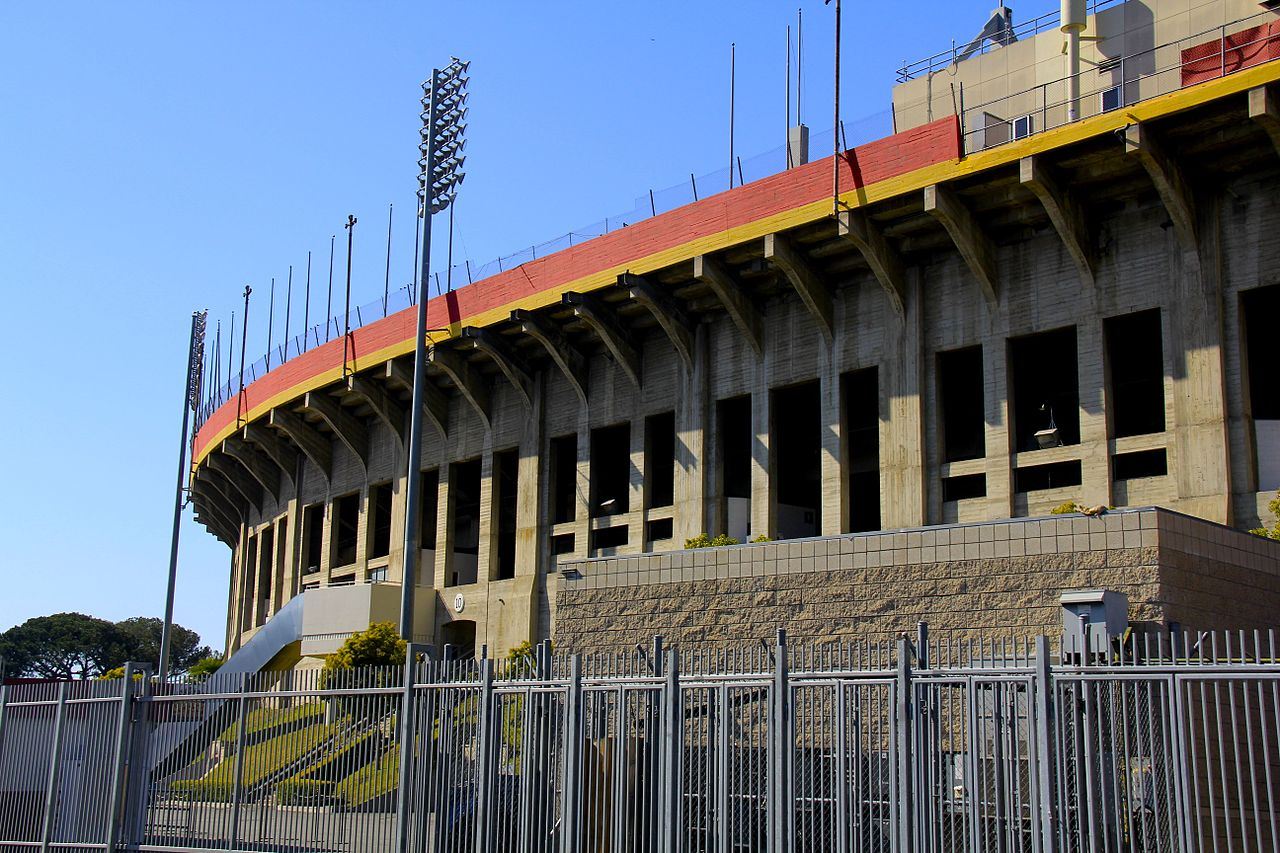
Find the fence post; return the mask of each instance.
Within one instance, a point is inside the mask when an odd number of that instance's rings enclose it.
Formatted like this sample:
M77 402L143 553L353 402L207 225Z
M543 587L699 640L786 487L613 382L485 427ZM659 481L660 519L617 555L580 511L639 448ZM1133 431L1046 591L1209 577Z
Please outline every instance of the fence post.
M679 677L679 658L677 650L669 650L665 669L665 680L663 693L664 715L664 753L665 777L661 836L664 853L677 853L680 849L678 833L681 793L680 789L681 777L680 759L683 730L682 700Z
M492 822L490 803L492 802L493 774L491 768L493 761L493 727L492 723L494 694L493 659L485 658L480 663L481 692L477 723L478 727L476 818L475 853L486 853L490 850L489 839Z
M578 849L581 794L582 702L582 654L575 653L570 660L570 669L565 718L563 788L561 800L561 853L573 853Z
M1196 783L1187 771L1187 761L1185 749L1184 732L1186 727L1184 702L1179 678L1176 671L1169 675L1167 683L1170 694L1170 725L1172 730L1170 739L1175 777L1175 787L1177 806L1175 813L1177 818L1179 835L1182 842L1182 849L1190 850L1194 848L1193 842L1191 808L1191 790ZM1177 653L1171 653L1174 665L1178 666Z
M121 802L128 754L127 749L132 718L134 663L126 663L124 667L123 682L112 766L112 778L109 793L109 805L106 815L106 853L114 853L118 843L121 825Z
M58 797L61 743L62 743L68 687L68 682L63 681L59 683L58 696L45 799L40 846L42 853L48 853L50 845Z
M913 810L911 783L913 765L912 754L911 712L911 667L909 657L909 642L906 635L899 637L897 647L897 660L895 727L897 732L896 769L898 792L898 819L899 853L905 853L914 849L912 816Z
M794 739L792 734L786 630L778 629L774 653L773 706L771 716L773 720L772 733L774 757L772 771L770 819L772 823L772 851L778 852L791 850L793 802L790 791L790 771Z
M417 656L426 652L425 646L410 642L406 646L399 726L399 771L396 820L396 850L400 853L407 853L409 842L409 817L412 801L409 794L412 788L414 764L413 758L415 733L414 720L414 687L417 671Z
M236 749L233 765L231 826L226 841L226 850L234 849L238 838L241 808L243 768L243 759L246 737L246 713L249 673L242 673L240 677L240 696L238 700L238 711Z
M1039 803L1039 821L1033 825L1038 842L1035 847L1042 853L1057 853L1057 827L1053 783L1054 779L1055 751L1053 747L1052 734L1055 730L1053 724L1053 700L1051 675L1049 638L1043 634L1035 638L1035 668L1034 672L1035 688L1035 755L1037 772L1036 793Z

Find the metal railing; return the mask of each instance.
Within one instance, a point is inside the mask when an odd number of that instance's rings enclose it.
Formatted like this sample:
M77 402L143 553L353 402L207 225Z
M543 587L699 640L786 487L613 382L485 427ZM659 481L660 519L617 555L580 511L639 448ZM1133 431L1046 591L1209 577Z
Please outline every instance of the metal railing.
M405 665L334 673L282 672L215 678L202 684L158 683L151 679L5 687L0 706L0 850L51 849L370 851L929 851L1275 851L1280 791L1280 666L1274 633L1152 634L1073 653L1052 652L1048 637L1022 643L930 640L923 625L918 637L879 644L793 646L780 631L776 644L726 651L664 649L660 640L636 654L556 657L545 644L528 657L499 661L420 658L412 646Z
M1119 110L1202 80L1223 77L1270 60L1267 51L1280 45L1280 35L1267 26L1280 19L1275 12L1265 11L1170 42L1118 56L1078 74L1080 95L1075 104L1076 118L1072 118L1072 102L1067 96L1069 78L1065 76L997 99L966 107L962 92L959 105L965 153L973 153L1059 127L1077 120ZM1241 39L1240 35L1256 28L1261 32Z
M920 60L904 63L896 72L896 82L901 83L942 70L956 63L962 46L953 39L951 47ZM1046 31L1058 28L1061 17L1058 9L1013 26L1011 43L1031 37ZM1125 0L1088 0L1087 13L1092 16L1099 10L1125 2ZM985 39L970 56L979 56L1003 46Z

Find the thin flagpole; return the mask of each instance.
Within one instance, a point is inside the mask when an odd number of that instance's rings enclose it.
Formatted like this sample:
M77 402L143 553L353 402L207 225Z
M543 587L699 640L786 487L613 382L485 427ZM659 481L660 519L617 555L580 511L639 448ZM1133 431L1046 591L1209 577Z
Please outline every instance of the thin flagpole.
M331 247L329 263L329 276L327 300L326 315L326 331L325 338L326 344L330 339L330 327L331 323L333 274L334 250L336 235L331 235Z
M309 308L310 296L311 274L311 261L312 253L308 250L307 257L307 268L305 288L304 309L304 337L302 350L305 351L308 347L309 325Z
M284 331L282 338L283 345L282 354L282 362L288 360L288 351L289 339L288 335L291 316L291 296L292 278L293 266L289 265L287 282L286 299L286 311Z
M384 298L383 303L384 313L384 317L387 315L389 307L389 283L391 259L393 203L389 204L387 233L386 256L386 269L384 283Z

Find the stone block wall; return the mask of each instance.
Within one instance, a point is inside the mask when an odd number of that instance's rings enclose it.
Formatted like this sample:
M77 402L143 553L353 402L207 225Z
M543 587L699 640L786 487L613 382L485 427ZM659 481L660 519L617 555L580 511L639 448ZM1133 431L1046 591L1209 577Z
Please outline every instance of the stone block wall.
M668 643L735 646L770 638L779 627L801 642L841 637L883 638L914 629L918 621L928 621L934 634L980 637L1055 634L1061 627L1059 595L1066 590L1104 588L1127 594L1132 623L1178 623L1190 628L1265 627L1280 624L1280 545L1208 522L1159 509L1117 511L1096 519L1078 516L932 527L889 533L853 535L631 557L604 558L562 563L552 641L563 651L628 650L660 633Z

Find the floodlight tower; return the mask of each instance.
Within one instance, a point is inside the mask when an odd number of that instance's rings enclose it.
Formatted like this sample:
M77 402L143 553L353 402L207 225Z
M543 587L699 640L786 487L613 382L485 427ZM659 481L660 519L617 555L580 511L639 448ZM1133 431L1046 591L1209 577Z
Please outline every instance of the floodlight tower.
M454 57L444 69L434 69L430 80L423 83L421 140L420 144L418 204L421 220L421 259L417 287L417 305L413 387L406 485L406 517L402 563L402 597L399 632L406 641L413 642L414 611L417 565L420 558L419 533L423 415L423 398L426 380L426 345L432 215L446 210L453 202L463 178L467 89L469 63Z

